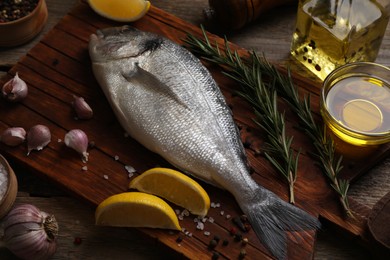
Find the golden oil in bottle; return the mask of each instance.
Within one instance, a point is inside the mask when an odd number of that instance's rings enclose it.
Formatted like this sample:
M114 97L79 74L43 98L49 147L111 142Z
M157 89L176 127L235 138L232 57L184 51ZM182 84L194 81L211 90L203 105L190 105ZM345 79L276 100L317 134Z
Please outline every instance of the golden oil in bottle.
M325 80L321 101L321 112L327 125L337 137L350 144L357 146L366 146L382 144L390 141L390 80L390 70L383 66L372 63L359 62L345 65L336 70ZM381 78L382 75L388 79ZM378 71L377 75L373 74Z
M374 0L299 0L296 29L293 35L291 50L291 54L301 63L322 80L332 71L336 68L344 64L359 61L375 61L389 20L389 16L385 8Z

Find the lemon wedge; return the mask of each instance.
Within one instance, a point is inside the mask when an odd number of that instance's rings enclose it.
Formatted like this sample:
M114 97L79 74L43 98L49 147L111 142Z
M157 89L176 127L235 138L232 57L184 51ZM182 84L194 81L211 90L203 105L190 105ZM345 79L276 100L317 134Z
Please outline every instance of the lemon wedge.
M137 20L143 17L148 11L151 5L149 1L141 0L88 0L89 5L95 12L104 17L115 21L124 22L132 22Z
M173 209L165 201L158 197L150 194L139 192L125 192L120 194L112 195L99 204L95 212L95 221L97 225L123 227L143 227L181 230L177 217Z
M129 185L129 188L159 196L169 201L186 209L193 214L201 216L206 216L210 206L210 199L206 191L194 180L180 172L169 168L153 168L146 171L132 180Z

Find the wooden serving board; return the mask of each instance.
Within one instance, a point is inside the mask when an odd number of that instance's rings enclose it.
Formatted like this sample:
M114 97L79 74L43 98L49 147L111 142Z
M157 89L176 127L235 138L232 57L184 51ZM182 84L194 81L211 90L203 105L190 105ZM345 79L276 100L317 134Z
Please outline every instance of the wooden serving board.
M29 86L29 95L22 103L14 104L2 101L0 105L0 131L12 126L22 126L27 130L32 126L38 124L48 125L52 133L52 141L44 150L26 155L27 151L24 145L12 148L0 144L0 149L3 155L71 193L89 203L96 206L108 196L126 191L130 180L125 166L130 165L140 173L157 165L171 167L163 159L147 150L131 138L125 137L124 132L115 117L92 73L88 50L89 36L100 28L123 25L102 18L94 13L85 2L81 2L66 16L24 57L0 81L1 86L18 72ZM140 231L178 252L178 256L195 259L210 259L213 253L208 247L209 241L216 235L223 239L227 238L230 242L228 247L219 244L215 249L222 258L237 259L241 249L245 248L247 254L245 259L268 259L272 257L257 238L253 231L242 234L249 239L249 243L244 247L229 234L229 230L234 226L228 215L234 217L242 214L233 197L224 191L201 182L209 194L212 202L219 203L220 207L211 208L209 214L215 222L206 221L204 230L197 230L193 220L195 216L185 217L179 224L193 236L162 230L145 228ZM351 200L351 207L356 213L356 219L346 219L337 197L309 154L313 148L307 138L296 127L298 119L286 108L287 127L290 135L294 135L294 148L302 150L298 178L295 191L296 205L332 224L346 234L365 241L365 220L369 209ZM254 115L250 106L234 94L236 83L222 75L218 67L206 64L219 84L234 114L235 119L241 130L242 138L247 148L248 157L254 172L252 176L257 182L276 193L287 201L288 190L285 182L262 155L257 153L263 142L263 133L253 124ZM161 34L180 44L188 32L201 37L200 29L156 8L152 7L146 16L132 25L140 29ZM288 251L289 259L311 259L313 255L316 233L311 231L299 233L289 234ZM95 146L89 150L90 155L88 163L84 164L76 153L65 146L62 141L66 132L75 128L79 128L85 131ZM363 173L374 165L389 152L389 147L385 146L363 163L347 161L345 174L350 180ZM84 97L94 110L94 118L90 120L76 120L71 106L73 95ZM303 95L311 92L313 109L318 115L319 86L295 75L296 83ZM210 38L222 46L223 40L217 36L209 34ZM245 50L233 45L234 49L245 55ZM179 244L177 239L179 235L185 237ZM210 235L206 236L203 231L210 231ZM279 105L283 108L285 104L281 100Z

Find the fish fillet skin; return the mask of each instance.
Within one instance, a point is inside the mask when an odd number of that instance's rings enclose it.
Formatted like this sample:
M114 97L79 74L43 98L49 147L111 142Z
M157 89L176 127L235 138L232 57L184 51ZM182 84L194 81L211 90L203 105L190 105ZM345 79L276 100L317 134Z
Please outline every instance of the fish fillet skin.
M129 135L151 151L160 155L174 166L188 174L227 190L234 196L240 207L247 216L258 237L276 258L285 259L287 255L286 243L287 245L286 231L296 231L317 229L321 226L317 219L304 211L282 200L273 193L256 183L250 175L244 148L230 110L218 86L208 71L195 56L179 45L159 35L139 30L128 26L100 29L90 37L89 51L94 75L111 106L118 120Z

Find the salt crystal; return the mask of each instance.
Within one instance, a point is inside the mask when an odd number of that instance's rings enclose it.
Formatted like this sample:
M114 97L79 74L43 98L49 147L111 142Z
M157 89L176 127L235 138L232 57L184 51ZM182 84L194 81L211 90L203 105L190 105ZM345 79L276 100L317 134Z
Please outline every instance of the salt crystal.
M82 169L83 171L87 171L88 169L88 167L87 166L83 166Z
M196 223L200 221L199 220L198 218L194 218L194 222Z
M209 236L210 234L210 232L209 231L205 231L204 234L205 236Z
M227 219L230 219L231 217L232 216L228 214L224 217Z
M215 205L218 209L220 207L220 203L216 203Z
M187 236L190 237L192 237L192 233L190 231Z
M190 214L189 211L185 209L184 211L183 209L182 215L187 216L187 218Z
M185 219L184 218L183 215L178 215L178 219L181 220Z
M133 177L134 175L134 173L129 173L128 176L129 179Z
M204 228L204 223L200 222L198 222L196 228L199 230L203 230Z
M223 216L225 212L223 210L222 212L221 210L220 215Z
M119 160L119 156L117 155L115 155L114 158L115 161L118 161Z
M0 200L2 200L7 190L8 184L8 174L4 166L1 163L0 168Z
M103 178L107 180L109 179L108 175L103 175Z
M180 210L179 209L175 209L176 216L177 215L181 214L180 213Z
M210 216L208 220L210 223L214 223L214 219L211 217Z
M205 216L203 219L202 217L202 221L204 224L207 220L207 218Z
M125 168L128 173L135 173L136 171L133 167L129 165L125 165Z
M62 142L62 139L58 139L57 142L60 143Z
M215 203L213 202L211 202L210 206L211 208L215 208Z

